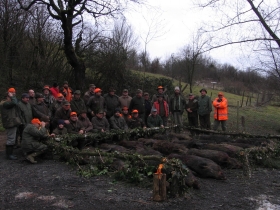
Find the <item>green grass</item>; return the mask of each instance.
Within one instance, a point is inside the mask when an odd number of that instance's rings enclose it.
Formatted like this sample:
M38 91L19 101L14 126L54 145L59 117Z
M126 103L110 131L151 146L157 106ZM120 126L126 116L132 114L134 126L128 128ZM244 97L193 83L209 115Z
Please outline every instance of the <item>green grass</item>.
M241 132L245 131L247 133L263 135L272 134L280 134L280 107L272 106L269 105L260 107L254 107L256 99L252 97L251 106L245 106L247 98L244 96L243 107L237 108L237 104L241 105L242 96L230 93L224 92L224 94L228 101L229 106L228 110L229 114L229 119L227 123L227 127L228 131L235 132ZM220 90L208 88L207 93L212 99L216 98ZM201 86L193 86L193 93L198 96L200 95L199 91L204 87ZM172 78L165 76L157 74L147 73L144 75L152 77L161 78L159 77ZM178 86L180 81L177 80L173 80L173 85ZM245 120L245 125L243 128L241 121L242 115ZM186 97L189 92L189 87L183 93ZM185 111L183 118L184 120L188 119ZM213 111L211 114L211 121L213 125ZM237 120L237 109L239 113L239 117ZM182 82L182 87L186 84ZM139 74L143 74L143 72L138 72Z

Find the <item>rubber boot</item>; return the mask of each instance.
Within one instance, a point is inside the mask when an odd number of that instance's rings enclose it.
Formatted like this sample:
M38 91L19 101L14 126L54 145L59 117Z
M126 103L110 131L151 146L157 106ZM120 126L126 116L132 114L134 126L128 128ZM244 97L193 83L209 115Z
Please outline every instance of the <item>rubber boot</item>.
M14 154L13 156L13 149L14 145L6 145L6 158L9 160L17 160L17 158Z
M36 162L34 158L37 156L38 156L44 152L35 152L30 154L25 158L31 163L36 164L37 162L37 160Z

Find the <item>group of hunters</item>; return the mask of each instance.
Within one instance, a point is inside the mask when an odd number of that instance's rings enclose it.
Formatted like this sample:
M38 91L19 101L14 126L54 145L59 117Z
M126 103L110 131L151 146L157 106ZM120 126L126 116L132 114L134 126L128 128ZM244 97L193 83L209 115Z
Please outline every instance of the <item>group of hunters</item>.
M17 158L13 153L13 149L19 143L27 160L32 163L36 163L34 158L46 152L48 146L41 141L49 137L53 137L65 134L83 134L90 133L107 132L111 129L118 130L125 130L139 128L144 128L163 127L167 126L168 118L172 116L172 123L180 129L183 128L182 116L185 109L188 117L189 126L198 127L198 121L202 129L210 129L210 115L213 104L214 110L214 122L213 129L216 130L221 122L222 131L226 131L227 109L227 100L220 91L216 99L212 101L204 88L200 90L201 95L197 98L193 93L188 94L188 100L181 95L179 87L175 87L174 94L170 97L167 95L163 86L157 86L157 92L150 98L150 94L139 89L137 89L135 98L128 95L128 89L124 89L121 96L117 96L114 89L110 88L107 94L102 95L102 90L93 84L89 85L89 89L82 97L80 89L73 91L68 85L66 80L61 88L55 82L52 87L45 85L41 93L35 93L32 89L21 95L21 100L17 100L15 88L9 88L5 99L0 102L2 122L7 134L6 151L6 158L10 160L16 160ZM78 141L73 141L72 146L82 149L85 143Z

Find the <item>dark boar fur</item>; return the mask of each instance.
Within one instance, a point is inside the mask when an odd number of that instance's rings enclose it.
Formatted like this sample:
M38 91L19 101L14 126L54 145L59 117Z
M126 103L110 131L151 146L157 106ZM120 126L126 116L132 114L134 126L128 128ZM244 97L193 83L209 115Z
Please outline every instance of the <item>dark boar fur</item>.
M126 148L131 149L135 149L139 147L143 147L143 143L138 141L130 141L122 140L124 141L120 141L119 144L120 145Z
M220 166L218 165L213 161L209 159L196 156L192 155L184 155L172 154L167 157L169 158L175 158L179 159L187 166L197 174L201 177L206 178L213 178L223 180L227 179L226 178Z
M241 147L236 146L227 144L205 144L204 146L203 144L203 149L205 149L216 150L225 152L231 157L236 157L238 156L238 152L244 149Z
M185 154L187 152L187 148L183 145L178 144L169 142L167 141L159 141L153 144L153 149L154 149L160 152L165 155L168 155L172 153L176 153Z
M154 146L152 145L158 141L159 140L153 139L139 138L138 141L141 142L146 146Z

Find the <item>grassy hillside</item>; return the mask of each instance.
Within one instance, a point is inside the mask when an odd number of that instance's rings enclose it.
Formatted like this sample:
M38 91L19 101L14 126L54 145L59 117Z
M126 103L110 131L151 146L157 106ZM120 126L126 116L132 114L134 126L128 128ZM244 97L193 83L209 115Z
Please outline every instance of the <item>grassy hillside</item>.
M236 132L238 127L238 131L240 132L244 131L249 133L265 135L270 134L280 134L280 108L273 106L269 106L256 107L254 106L256 99L252 97L251 106L245 106L246 102L246 98L244 98L243 107L237 107L237 103L241 104L242 96L224 92L224 94L228 101L229 107L229 118L227 128L228 126L228 131ZM208 94L212 99L216 98L219 91L221 90L213 89L207 89ZM200 95L199 91L201 90L202 86L193 86L193 93L196 95ZM146 73L146 76L155 77L168 77L158 74ZM185 98L189 92L189 86L183 93ZM179 85L179 81L173 80L174 87L175 86ZM187 124L187 116L184 112L184 120ZM212 113L211 120L213 124L213 111ZM242 123L241 117L243 118L245 123ZM182 86L186 85L182 82ZM139 72L137 73L144 74ZM245 125L244 127L241 125Z

